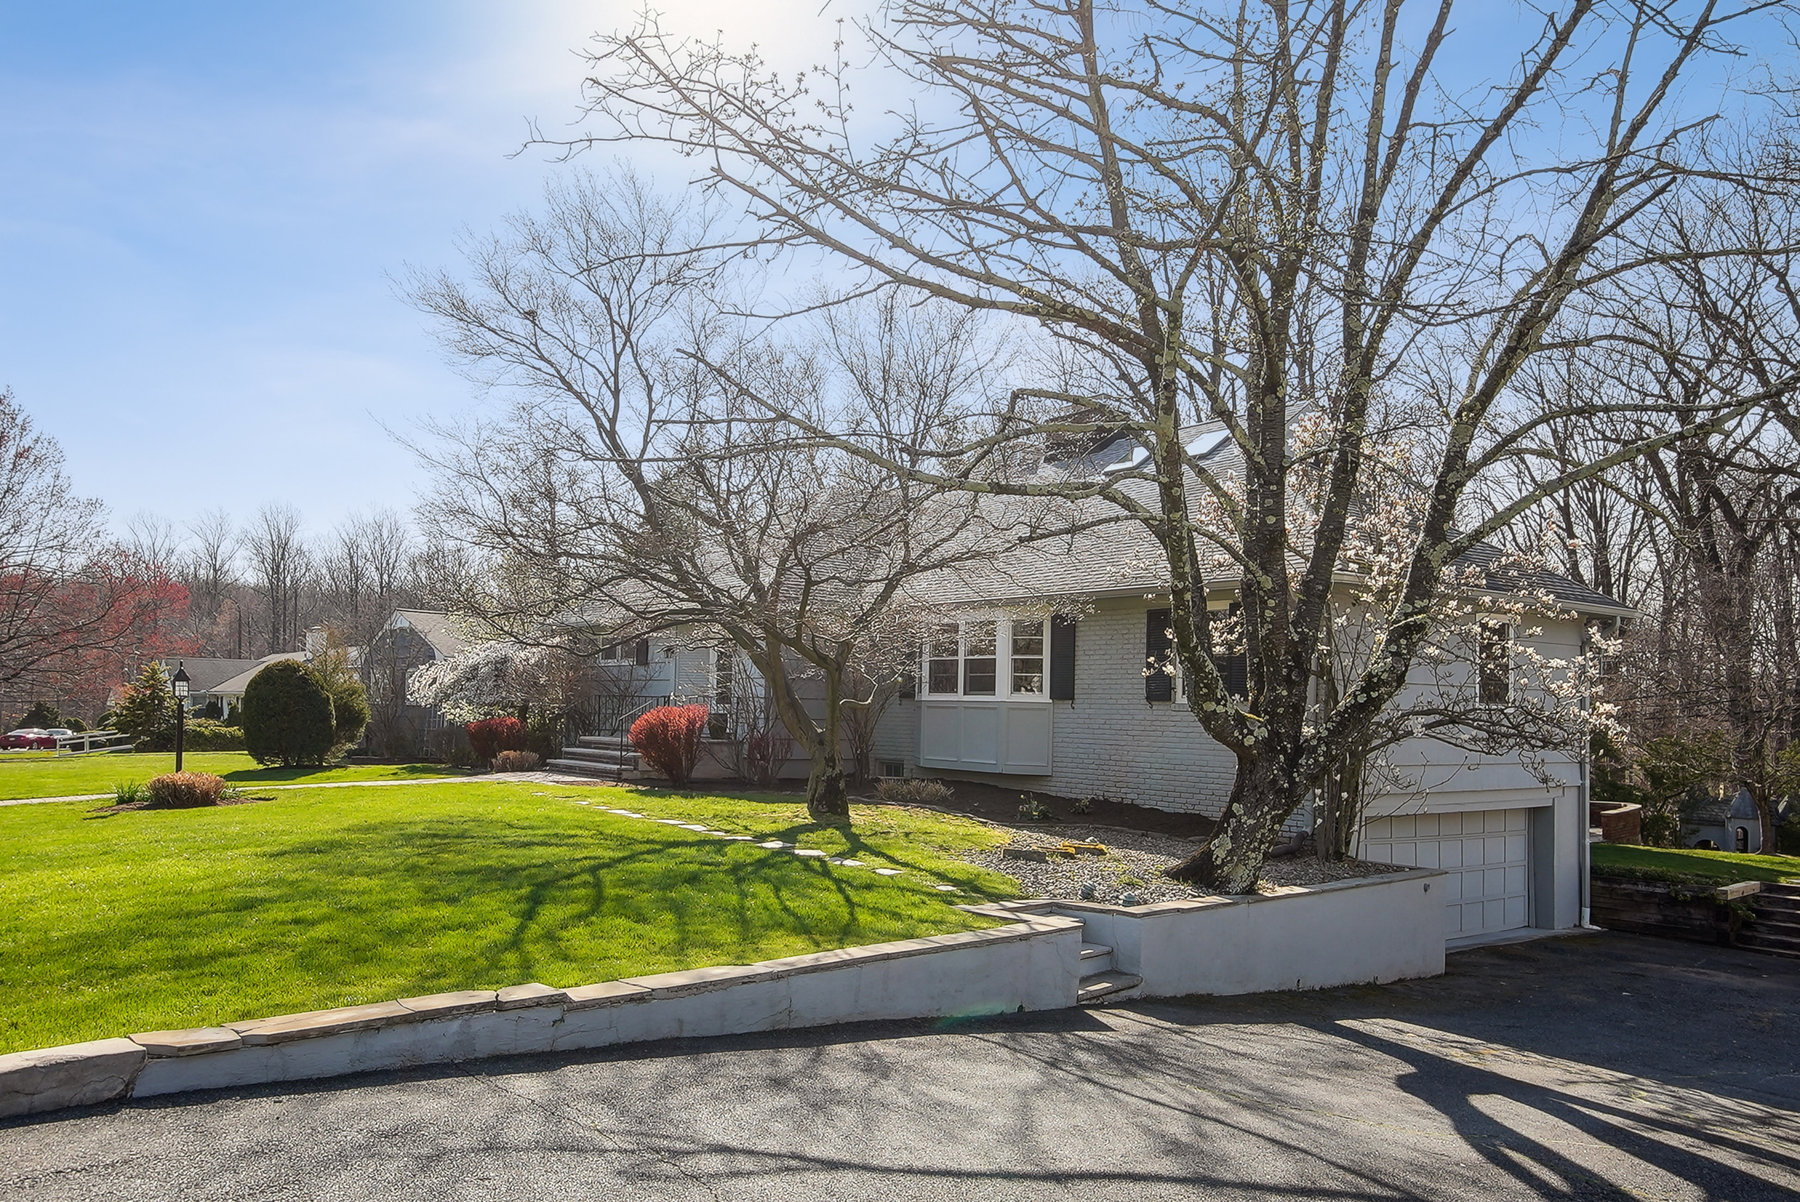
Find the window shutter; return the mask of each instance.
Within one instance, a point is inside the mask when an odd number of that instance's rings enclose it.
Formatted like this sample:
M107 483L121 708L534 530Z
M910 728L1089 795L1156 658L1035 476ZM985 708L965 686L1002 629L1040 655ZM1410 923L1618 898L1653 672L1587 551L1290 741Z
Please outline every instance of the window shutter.
M634 658L636 666L647 668L650 664L650 641L646 639L641 639L636 642Z
M1049 697L1053 700L1074 700L1075 694L1076 619L1054 614L1050 620Z
M1228 695L1235 696L1247 696L1248 691L1247 676L1247 652L1240 652L1236 654L1215 658L1214 662L1224 681ZM1234 602L1227 609L1227 617L1236 617L1241 614L1241 603Z
M917 686L917 679L915 673L909 671L901 674L897 683L897 695L900 700L912 700L916 698Z
M1171 642L1168 632L1172 614L1169 608L1147 610L1146 616L1145 645L1145 668L1149 669L1154 665L1158 668L1167 663ZM1164 670L1150 670L1145 677L1145 697L1147 701L1170 701L1173 694L1173 678Z

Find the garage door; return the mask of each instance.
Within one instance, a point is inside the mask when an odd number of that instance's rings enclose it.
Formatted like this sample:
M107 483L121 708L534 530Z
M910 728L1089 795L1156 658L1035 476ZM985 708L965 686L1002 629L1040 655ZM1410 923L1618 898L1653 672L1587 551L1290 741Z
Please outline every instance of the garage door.
M1528 808L1382 818L1366 824L1361 858L1377 862L1446 870L1446 939L1456 939L1525 927L1530 925Z

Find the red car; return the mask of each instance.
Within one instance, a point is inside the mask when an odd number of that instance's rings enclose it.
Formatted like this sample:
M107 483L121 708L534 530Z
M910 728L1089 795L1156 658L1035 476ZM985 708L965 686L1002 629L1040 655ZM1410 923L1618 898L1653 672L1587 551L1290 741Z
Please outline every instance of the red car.
M43 728L20 728L0 736L0 749L45 749L54 750L57 746L57 737Z

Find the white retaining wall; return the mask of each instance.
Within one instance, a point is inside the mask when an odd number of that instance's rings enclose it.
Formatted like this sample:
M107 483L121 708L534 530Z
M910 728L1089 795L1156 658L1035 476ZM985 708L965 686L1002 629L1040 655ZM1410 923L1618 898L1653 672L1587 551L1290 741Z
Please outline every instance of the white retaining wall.
M1375 983L1440 975L1446 962L1442 931L1445 873L1417 869L1393 874L1284 889L1268 894L1196 899L1127 908L1079 902L1029 903L1083 921L1088 941L1112 946L1115 968L1144 978L1131 997L1226 995Z
M1116 970L1141 976L1143 985L1120 997L1239 993L1382 982L1443 972L1442 872L1414 870L1248 897L1209 898L1128 908L1058 900L972 906L968 910L1009 920L1003 927L797 956L745 966L712 967L562 989L532 983L495 991L465 991L180 1031L157 1032L0 1056L0 1118L130 1097L303 1079L495 1056L590 1048L670 1038L712 1036L871 1020L980 1015L1071 1007L1078 999L1083 941L1110 944Z

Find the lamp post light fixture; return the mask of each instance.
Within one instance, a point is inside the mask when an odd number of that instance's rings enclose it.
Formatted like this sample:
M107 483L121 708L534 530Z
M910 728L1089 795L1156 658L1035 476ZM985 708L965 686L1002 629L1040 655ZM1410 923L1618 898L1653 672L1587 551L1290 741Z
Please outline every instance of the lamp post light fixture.
M184 725L186 700L189 694L190 678L186 673L182 662L178 660L178 666L171 679L171 686L177 709L177 725L175 743L175 772L182 772L183 757Z

